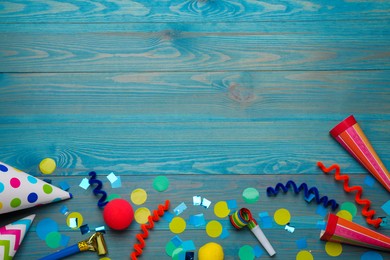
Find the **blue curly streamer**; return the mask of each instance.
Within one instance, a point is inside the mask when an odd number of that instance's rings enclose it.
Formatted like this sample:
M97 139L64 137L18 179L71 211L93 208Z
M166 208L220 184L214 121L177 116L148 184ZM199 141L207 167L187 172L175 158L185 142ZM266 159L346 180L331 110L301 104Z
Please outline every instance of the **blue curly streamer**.
M315 187L308 189L308 187L306 183L302 183L298 188L294 181L290 180L284 185L281 183L277 183L276 187L275 188L269 187L267 189L267 196L275 196L279 193L279 189L286 193L291 186L297 195L300 191L304 190L305 198L308 198L310 194L314 194L317 204L318 204L322 203L324 207L331 205L333 211L337 209L339 205L334 199L328 200L328 196L324 196L320 198L318 189Z
M98 206L98 207L102 208L109 202L105 200L107 199L107 194L103 189L102 191L102 186L103 186L102 182L96 178L97 173L92 171L89 174L90 177L89 182L90 185L96 184L98 185L94 188L93 193L96 195L100 194L102 195L97 204Z

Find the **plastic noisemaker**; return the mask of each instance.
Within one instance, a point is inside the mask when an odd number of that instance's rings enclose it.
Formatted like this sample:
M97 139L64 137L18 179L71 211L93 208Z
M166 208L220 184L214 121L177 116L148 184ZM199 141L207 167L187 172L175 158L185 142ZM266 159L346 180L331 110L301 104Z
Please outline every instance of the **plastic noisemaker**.
M320 239L326 241L344 243L352 245L375 249L385 251L390 251L390 237L386 236L382 234L345 219L337 216L333 214L329 214L325 230L321 231Z
M241 209L237 211L233 214L229 216L230 221L233 226L237 229L241 229L246 226L250 227L249 228L256 237L261 244L266 250L270 256L272 256L276 254L276 253L272 246L262 231L254 218L253 218L251 213L249 209L245 208L241 208Z
M6 213L32 207L37 206L42 204L46 204L72 198L71 194L61 189L32 176L26 173L16 169L4 163L0 162L0 214Z
M40 259L41 260L55 260L60 259L76 254L80 252L91 251L95 252L100 256L106 255L108 253L106 245L103 234L99 232L96 232L87 239L79 242L78 243L47 256Z
M8 260L12 260L20 246L35 217L35 214L29 216L2 227L0 227L0 259Z
M390 193L390 175L388 171L385 167L357 122L352 114L351 116L345 119L333 128L330 133L346 150L368 170Z

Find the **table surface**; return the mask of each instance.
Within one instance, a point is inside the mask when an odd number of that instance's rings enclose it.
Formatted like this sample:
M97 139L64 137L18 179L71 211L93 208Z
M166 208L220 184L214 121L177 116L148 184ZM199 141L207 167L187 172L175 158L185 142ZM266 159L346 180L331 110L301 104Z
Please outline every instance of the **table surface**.
M246 245L255 247L259 244L249 230L234 230L226 217L220 218L215 215L214 206L218 201L234 200L239 208L246 207L250 209L277 252L273 259L294 259L301 250L309 250L315 259L331 259L325 250L325 242L320 240L318 222L324 219L315 202L306 203L302 194L287 193L267 198L266 188L289 180L318 187L321 197L325 195L339 203L354 202L354 195L344 192L341 183L334 180L333 175L325 175L315 166L319 160L328 165L339 163L343 173L351 175L351 185L363 185L365 197L371 200L378 217L387 216L381 206L389 200L389 194L378 182L368 185L369 173L354 160L328 133L332 127L349 115L353 114L386 166L390 168L390 2L381 0L321 1L188 0L154 1L83 0L79 1L46 0L24 1L0 1L0 160L41 179L49 179L57 186L64 181L69 184L74 199L2 215L0 224L4 225L32 213L36 214L35 220L16 255L16 259L37 259L62 248L51 249L36 233L37 224L46 217L56 221L63 237L69 237L68 246L89 237L68 227L60 210L64 205L72 212L80 212L91 230L105 224L91 188L84 190L78 186L90 171L96 171L109 195L117 195L129 201L132 191L140 187L147 192L147 201L141 205L132 204L135 210L142 207L152 210L168 199L171 203L170 214L183 201L188 208L178 216L187 221L192 215L203 214L207 223L217 219L227 231L229 236L212 238L206 232L206 225L195 226L188 222L184 232L177 234L183 241L192 240L195 245L195 257L202 244L215 241L224 247L225 259L239 259L239 249ZM111 259L128 259L141 226L134 220L128 229L117 232L106 227L105 237ZM175 234L171 232L168 220L159 220L151 232L141 259L170 259L164 249ZM267 212L272 220L276 210L286 208L291 214L290 225L296 228L292 234L273 221L270 227L265 227L258 214ZM343 244L340 259L357 259L370 249ZM57 162L57 170L51 175L43 175L38 170L38 163L47 156ZM170 185L166 191L158 192L153 187L153 180L160 175L168 177ZM254 203L245 202L242 194L247 187L259 191L259 199ZM208 209L193 205L192 199L196 194L213 202ZM121 177L122 187L112 188L106 177L111 172ZM362 207L356 204L357 213L353 221L369 228L361 214ZM68 259L100 259L96 254L89 252L76 255ZM389 226L383 226L377 231L390 236ZM299 248L296 241L306 241L307 247ZM384 259L390 257L389 253L379 252ZM264 252L258 259L268 259Z

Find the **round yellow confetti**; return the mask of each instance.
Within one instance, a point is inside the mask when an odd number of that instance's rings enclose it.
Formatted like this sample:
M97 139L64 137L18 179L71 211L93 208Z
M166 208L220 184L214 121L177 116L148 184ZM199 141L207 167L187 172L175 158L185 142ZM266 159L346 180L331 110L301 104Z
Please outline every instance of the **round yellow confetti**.
M150 210L148 208L142 207L136 210L134 214L134 218L138 224L144 224L148 222L148 218L151 214Z
M288 210L284 208L279 208L274 214L274 219L277 224L281 225L285 225L290 222L291 216L289 211Z
M301 250L296 256L296 260L312 260L314 259L312 255L309 251L303 250Z
M83 223L83 216L78 212L71 212L67 217L67 218L66 222L69 227L73 229L78 229Z
M336 215L347 220L352 221L353 218L351 213L349 211L345 210L340 210Z
M334 242L326 242L325 246L325 250L328 255L331 256L339 256L342 252L342 245L340 243Z
M100 260L111 260L111 259L107 257L103 257L103 258L98 259Z
M170 223L169 222L169 227L171 231L172 232L176 234L182 233L185 230L186 226L186 222L183 218L179 217L174 217Z
M227 201L218 201L214 206L214 212L217 217L222 218L223 218L229 215L230 211L226 202Z
M147 194L145 190L138 188L140 189L135 189L131 194L131 200L134 204L139 205L143 204L145 202L147 198Z
M40 162L39 167L40 171L44 174L50 174L54 172L56 168L56 163L53 159L49 158L45 158Z
M219 237L221 235L222 231L222 226L220 222L215 220L211 220L206 226L206 232L210 237L215 238Z

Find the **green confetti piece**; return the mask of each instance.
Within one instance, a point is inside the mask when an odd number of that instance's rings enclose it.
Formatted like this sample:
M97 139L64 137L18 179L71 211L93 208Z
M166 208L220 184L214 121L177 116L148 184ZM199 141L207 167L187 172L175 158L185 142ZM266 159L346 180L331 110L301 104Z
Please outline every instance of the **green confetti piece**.
M174 250L175 252L176 247L172 241L169 241L166 245L165 250L167 254L167 255L172 257Z
M61 245L62 235L58 232L49 232L51 233L47 234L45 241L46 241L47 246L54 249L59 247Z
M256 203L259 199L259 192L254 188L246 188L243 192L242 194L243 198L246 203Z
M240 260L251 260L255 259L254 251L252 247L248 245L243 245L239 250L239 256Z
M118 194L113 193L115 194L110 194L107 198L107 199L105 200L110 201L114 199L120 198L122 197Z
M153 186L155 190L161 192L167 190L169 186L169 179L164 176L158 176L154 179L153 184Z
M185 255L185 252L183 248L182 247L178 247L180 248L176 248L173 252L172 255L172 259L175 260L179 260L180 258L180 254L184 253Z
M351 213L352 217L356 216L357 212L357 208L354 203L348 202L344 202L341 206L341 210L345 210Z

